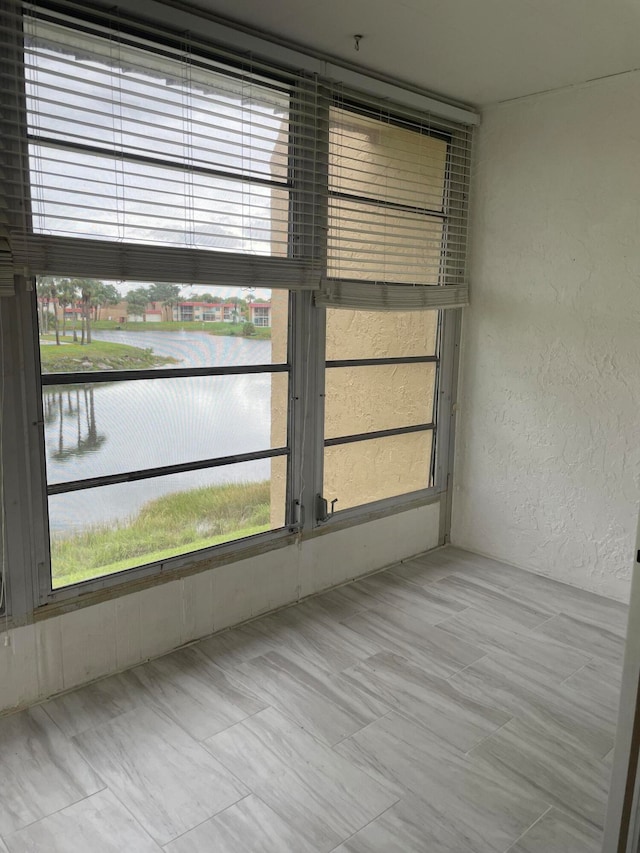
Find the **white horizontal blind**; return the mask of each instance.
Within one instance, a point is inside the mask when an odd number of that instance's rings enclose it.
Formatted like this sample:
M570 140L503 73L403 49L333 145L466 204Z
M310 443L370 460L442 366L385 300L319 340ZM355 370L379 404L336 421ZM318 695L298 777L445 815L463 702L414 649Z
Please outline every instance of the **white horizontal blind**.
M330 308L359 309L369 311L402 311L459 308L468 304L468 288L466 284L458 284L443 286L401 286L381 284L363 286L361 282L333 281L331 285L315 294L315 302L318 306Z
M465 273L467 191L469 176L469 133L459 126L423 116L419 118L372 104L354 105L334 91L329 112L327 285L316 303L337 307L408 310L412 308L459 307L468 301Z
M10 251L0 249L0 297L14 296L14 264L12 255Z
M401 113L362 95L355 109L339 85L216 47L214 52L189 38L140 31L114 13L94 14L87 20L64 14L29 4L23 14L4 15L4 32L24 29L24 67L17 56L0 68L4 90L24 91L24 110L8 111L2 126L11 156L3 158L7 178L2 182L11 251L4 264L20 273L317 290L317 304L357 306L358 300L383 307L399 299L412 307L463 304L465 219L469 132L451 121ZM449 296L426 294L444 287Z

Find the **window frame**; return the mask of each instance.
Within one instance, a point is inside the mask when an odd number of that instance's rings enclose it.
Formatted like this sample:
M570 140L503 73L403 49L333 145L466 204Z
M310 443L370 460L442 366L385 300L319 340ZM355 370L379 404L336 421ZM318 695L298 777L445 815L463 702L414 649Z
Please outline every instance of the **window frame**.
M440 529L441 540L448 530L451 508L451 480L458 356L462 309L439 310L439 365L434 398L433 448L432 455L433 484L424 489L343 510L328 519L318 519L315 506L323 485L326 308L315 305L311 291L289 292L288 337L289 409L287 421L289 439L286 526L252 536L55 589L51 582L42 389L44 385L39 367L36 296L32 278L16 277L15 311L20 323L15 336L23 353L20 368L23 391L13 388L14 398L24 397L24 421L28 437L24 470L29 472L28 513L8 513L19 524L23 550L33 568L30 576L19 577L20 571L9 571L8 596L9 613L28 613L36 607L74 601L78 596L113 588L126 587L152 576L172 575L202 562L226 562L288 544L296 539L344 525L359 524L375 518L437 501L441 502ZM299 240L326 276L326 228L317 228L317 218L327 226L329 192L317 194L308 179L307 149L300 158L296 143L297 135L305 136L312 128L317 137L317 155L328 188L328 136L323 129L328 127L329 100L313 103L302 85L292 90L292 98L299 98L296 122L291 122L290 137L290 209L298 204L314 214L299 220L301 232L307 229L312 238ZM348 91L348 106L365 111L370 99L361 100L357 91ZM464 225L467 214L454 210L447 221ZM291 256L296 258L296 241L290 237ZM445 135L433 120L435 136ZM81 374L79 381L91 380L91 374ZM402 123L402 106L397 107L398 121ZM78 12L78 22L86 14Z

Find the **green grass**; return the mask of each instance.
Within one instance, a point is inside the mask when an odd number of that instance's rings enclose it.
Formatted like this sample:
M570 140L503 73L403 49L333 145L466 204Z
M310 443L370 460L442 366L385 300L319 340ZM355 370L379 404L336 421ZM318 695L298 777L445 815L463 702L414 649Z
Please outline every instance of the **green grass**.
M137 566L256 534L270 529L270 482L217 485L163 496L145 504L134 518L124 522L107 525L95 525L76 534L52 536L51 548L53 587L59 587L120 571Z
M127 321L122 323L112 320L101 320L92 322L91 326L92 330L114 330L155 332L160 331L176 331L205 332L215 335L224 336L242 336L244 322L236 323L191 321L157 322ZM271 331L270 327L256 327L256 334L251 336L252 339L271 339Z
M151 349L143 349L123 344L94 341L90 344L73 343L72 337L61 337L61 346L46 343L40 347L42 373L51 373L116 369L142 369L170 363L177 363L175 359L165 356L156 356ZM41 338L46 341L55 341L55 336L46 335Z

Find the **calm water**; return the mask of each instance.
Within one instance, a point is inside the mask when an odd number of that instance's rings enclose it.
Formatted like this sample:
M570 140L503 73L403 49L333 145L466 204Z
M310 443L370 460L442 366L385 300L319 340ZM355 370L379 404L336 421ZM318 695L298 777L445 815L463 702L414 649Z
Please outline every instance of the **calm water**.
M255 375L148 380L45 389L44 403L47 470L50 484L265 449L270 447L272 382L286 382L285 375ZM50 500L50 522L52 531L70 531L97 522L110 522L133 516L145 502L164 494L211 484L268 479L270 472L270 460L259 461L54 496ZM178 359L180 366L198 366L271 363L271 342L218 336L197 332L93 332L95 339L154 349L154 353Z

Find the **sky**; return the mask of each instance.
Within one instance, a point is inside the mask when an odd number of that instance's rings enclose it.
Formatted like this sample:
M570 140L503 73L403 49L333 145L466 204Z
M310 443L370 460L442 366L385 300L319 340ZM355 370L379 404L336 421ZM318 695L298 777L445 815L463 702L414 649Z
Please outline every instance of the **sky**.
M223 300L233 299L235 297L247 299L248 295L246 288L221 287L185 284L181 288L180 295L187 298L193 294L197 302L200 294L207 292ZM141 287L149 287L149 282L135 282L133 281L121 282L114 281L110 282L104 282L113 284L116 288L124 297L129 290ZM253 292L253 297L269 300L271 297L271 290L262 288L255 288Z
M287 156L273 158L276 141L288 122L288 94L246 79L238 79L169 57L160 57L135 47L118 46L106 39L39 21L32 23L26 58L27 104L31 136L30 161L34 231L42 233L270 255L274 215L287 216L287 204L272 207L273 198L287 198L287 190L275 190L261 180L287 181ZM212 285L183 287L183 295L211 290ZM237 287L220 289L220 297L243 296ZM91 146L91 151L63 147L64 143ZM139 283L116 284L122 294ZM136 156L161 161L156 164L140 161ZM267 299L269 290L255 293ZM201 170L223 171L224 176Z

